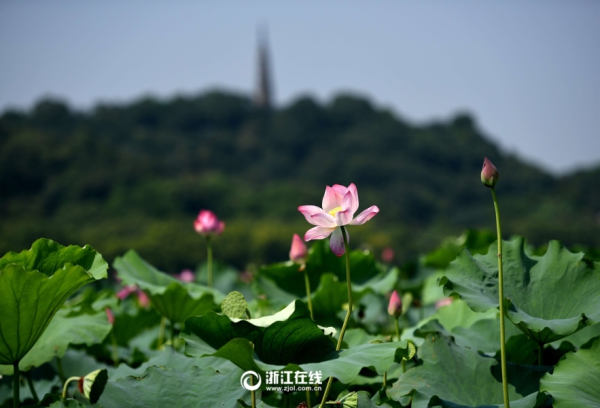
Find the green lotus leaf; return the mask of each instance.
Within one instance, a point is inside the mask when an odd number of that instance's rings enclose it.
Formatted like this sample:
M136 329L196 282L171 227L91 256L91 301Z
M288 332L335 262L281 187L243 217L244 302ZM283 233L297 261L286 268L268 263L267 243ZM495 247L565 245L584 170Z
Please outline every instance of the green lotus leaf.
M305 304L297 299L281 311L273 315L255 319L242 320L232 318L212 312L206 314L202 316L191 317L186 320L182 337L187 340L197 338L203 341L215 350L223 347L226 343L235 338L241 338L249 340L255 344L256 352L264 362L273 364L302 363L318 361L335 349L330 334L336 331L332 328L324 329L320 327L312 320Z
M18 253L10 252L0 259L0 308L2 315L0 322L0 364L14 364L21 361L43 334L53 317L68 297L85 284L106 277L107 264L98 253L89 246L80 247L76 246L65 247L51 240L41 239L34 242L31 249Z
M21 371L26 371L50 361L55 357L63 357L67 349L70 344L85 344L89 346L96 344L101 343L111 330L111 326L108 322L106 314L103 310L92 315L84 314L69 317L70 309L61 309L56 314L38 341L19 363L19 367ZM13 366L0 366L0 374L12 374L13 370Z
M463 407L497 407L504 406L500 365L496 359L483 356L472 350L458 346L450 339L438 333L428 334L419 351L419 365L407 371L386 393L391 399L402 402L411 399L413 408L425 408L435 406L458 408ZM551 367L521 366L509 363L507 367L508 387L511 408L531 408L543 406L549 398L543 393L539 393L539 380Z
M568 352L559 362L552 374L548 373L541 379L541 390L545 391L551 394L554 400L553 407L562 408L600 407L600 336L593 341L585 345L576 352Z
M225 296L216 290L198 284L182 282L158 270L141 258L134 250L130 250L124 256L115 258L114 266L124 285L136 285L149 295L153 308L172 322L183 323L188 317L202 314L219 309L219 305Z
M238 399L250 401L250 393L240 386L240 379L243 372L239 369L230 373L222 373L212 368L191 367L188 371L183 372L167 367L162 368L150 366L141 377L127 377L108 382L99 402L106 407L132 407L141 408L167 406L190 407L236 407Z
M518 237L508 241L503 241L504 291L508 318L526 334L539 343L544 344L558 340L600 321L600 264L587 261L582 253L576 254L570 252L557 241L551 241L547 251L543 256L528 256L525 251L524 238ZM499 306L498 291L496 244L492 244L487 255L472 255L464 249L449 267L446 274L440 281L446 295L457 294L475 311L482 312Z
M365 344L348 349L343 349L339 351L333 351L317 362L296 364L292 363L280 364L269 364L262 361L255 352L254 344L244 338L235 338L216 351L205 344L199 344L198 339L186 338L190 347L186 347L186 353L194 357L212 358L217 357L229 360L244 371L251 370L260 374L264 377L266 371L288 371L321 372L323 381L331 375L345 384L349 384L356 379L363 368L369 368L381 375L391 367L394 362L399 363L403 358L408 357L410 351L407 342L394 342L370 344Z

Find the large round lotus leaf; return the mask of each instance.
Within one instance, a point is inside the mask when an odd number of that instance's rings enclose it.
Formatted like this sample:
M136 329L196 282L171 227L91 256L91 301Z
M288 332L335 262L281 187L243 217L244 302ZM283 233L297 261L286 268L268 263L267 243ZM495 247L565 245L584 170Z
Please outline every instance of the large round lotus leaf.
M144 260L134 251L130 250L124 256L115 258L114 266L125 285L136 285L149 295L153 307L163 316L173 322L183 323L189 316L201 315L210 311L219 309L218 303L225 297L217 291L197 284L182 282L158 270Z
M454 408L477 407L494 407L503 406L503 396L500 364L496 359L483 356L473 350L457 346L452 340L437 333L426 335L426 340L419 349L419 365L407 371L387 392L388 396L394 400L404 402L411 399L413 408L426 408L432 406ZM550 367L522 366L508 363L507 367L508 387L511 408L532 408L542 406L548 398L543 393L539 393L539 380Z
M528 256L525 252L523 238L519 237L503 242L504 294L508 318L524 332L539 343L547 343L561 339L585 327L600 322L600 264L586 260L583 253L574 254L570 252L557 241L551 241L547 251L543 256ZM449 266L445 276L440 281L446 295L457 294L475 311L482 312L499 306L498 291L498 260L495 242L486 255L472 255L465 249Z
M600 338L597 338L589 344L584 346L576 352L568 352L559 362L552 374L548 373L541 379L541 390L545 391L551 394L554 400L553 407L562 408L600 407Z
M34 242L31 249L18 253L10 252L0 259L0 364L13 364L19 362L29 351L44 332L55 314L69 296L85 284L106 277L107 264L97 252L88 246L83 247L73 246L65 247L47 239L41 239Z

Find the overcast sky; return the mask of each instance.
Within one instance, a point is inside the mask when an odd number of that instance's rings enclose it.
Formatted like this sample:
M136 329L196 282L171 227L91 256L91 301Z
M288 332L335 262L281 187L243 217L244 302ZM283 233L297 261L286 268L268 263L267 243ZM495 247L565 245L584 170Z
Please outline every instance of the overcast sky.
M61 96L74 108L87 109L99 101L127 102L146 94L169 98L179 93L193 94L217 87L245 93L252 92L255 84L256 34L258 24L267 23L277 104L286 105L302 94L309 94L325 102L340 91L351 91L368 97L377 105L391 108L397 115L414 123L450 118L457 112L470 111L486 134L507 150L557 173L600 164L600 2L596 1L362 1L148 1L118 0L97 2L73 0L53 1L18 1L0 1L0 112L10 107L28 108L43 95Z

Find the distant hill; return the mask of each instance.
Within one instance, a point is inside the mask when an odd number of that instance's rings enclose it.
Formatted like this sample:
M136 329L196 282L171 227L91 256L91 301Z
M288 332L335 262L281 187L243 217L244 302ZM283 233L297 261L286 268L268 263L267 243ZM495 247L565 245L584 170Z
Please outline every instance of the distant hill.
M204 242L192 229L192 222L200 208L210 208L227 223L225 233L215 241L215 257L238 266L286 259L293 232L303 233L310 227L296 209L300 204L320 205L325 185L356 183L363 208L376 203L381 213L365 226L350 228L353 245L367 243L377 251L391 245L401 262L435 246L445 235L458 233L467 227L494 228L494 218L490 192L478 180L484 155L490 158L502 174L497 187L506 235L519 234L538 244L556 238L567 244L600 246L600 168L557 178L502 152L482 134L470 116L460 115L447 122L418 126L404 122L388 110L377 109L365 98L342 94L325 106L309 98L301 98L285 108L272 111L255 108L247 97L223 92L212 92L195 97L164 100L143 99L129 105L100 105L88 113L74 111L61 101L42 100L29 112L6 111L0 118L0 253L27 248L40 235L64 243L90 244L110 259L132 247L159 267L172 272L195 265L204 258Z

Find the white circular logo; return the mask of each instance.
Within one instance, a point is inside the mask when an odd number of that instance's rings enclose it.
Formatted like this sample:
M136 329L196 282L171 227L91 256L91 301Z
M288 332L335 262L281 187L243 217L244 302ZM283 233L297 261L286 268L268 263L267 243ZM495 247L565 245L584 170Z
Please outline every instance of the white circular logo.
M241 385L244 389L251 391L255 391L260 387L261 383L261 379L260 375L253 371L247 371L242 374L240 381ZM250 382L251 376L255 376L258 380L253 386Z

